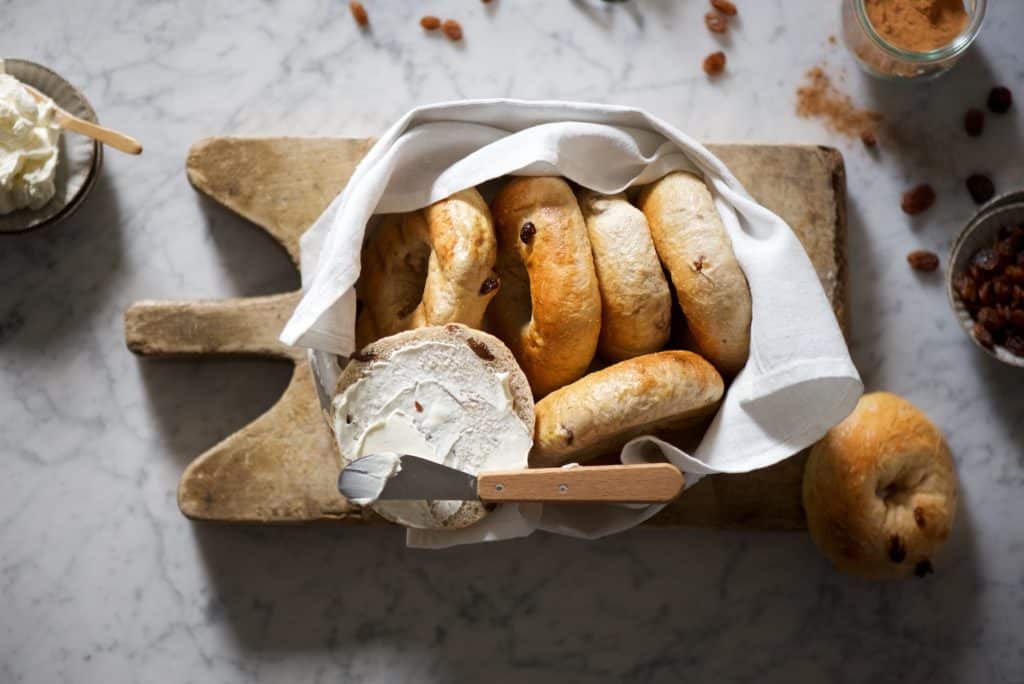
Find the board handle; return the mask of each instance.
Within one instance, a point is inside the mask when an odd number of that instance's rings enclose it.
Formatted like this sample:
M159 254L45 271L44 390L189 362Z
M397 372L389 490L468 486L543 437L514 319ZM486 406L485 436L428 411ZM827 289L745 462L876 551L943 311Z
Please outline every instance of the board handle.
M298 361L305 359L305 350L284 345L276 339L303 294L299 291L286 294L238 299L195 301L144 301L133 304L126 311L124 317L126 342L130 350L139 355L152 356L241 355L292 359Z
M594 466L566 468L546 468L480 473L477 479L477 490L482 502L562 502L667 503L678 497L683 489L684 477L676 467L668 463L653 464Z

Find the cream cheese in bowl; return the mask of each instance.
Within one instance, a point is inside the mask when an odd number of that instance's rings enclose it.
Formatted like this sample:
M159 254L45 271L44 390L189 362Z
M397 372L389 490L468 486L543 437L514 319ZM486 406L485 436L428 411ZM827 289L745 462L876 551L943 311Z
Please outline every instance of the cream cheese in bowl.
M36 101L19 80L7 74L0 73L0 214L7 214L19 209L40 209L52 199L56 192L55 180L59 153L58 145L61 131L54 119L54 106L52 100Z

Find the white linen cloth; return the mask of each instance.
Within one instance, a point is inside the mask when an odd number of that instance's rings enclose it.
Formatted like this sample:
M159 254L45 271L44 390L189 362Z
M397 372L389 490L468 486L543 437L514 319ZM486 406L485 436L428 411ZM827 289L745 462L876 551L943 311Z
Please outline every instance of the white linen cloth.
M345 188L301 239L301 266L304 295L281 335L282 342L348 356L354 349L355 284L360 272L360 251L366 225L372 214L414 211L461 190L504 175L560 175L597 192L612 193L656 180L671 170L688 170L704 175L753 295L750 359L730 387L711 426L693 455L653 437L636 437L622 449L622 462L638 462L655 452L685 471L688 487L706 474L744 472L772 465L810 445L852 411L863 388L830 305L804 249L785 222L752 199L721 161L689 136L639 109L608 105L494 99L435 104L414 109L389 128L360 163ZM435 547L524 536L538 529L591 539L627 529L656 514L663 506L532 504L503 506L476 525L459 530L429 531L408 530L409 545Z

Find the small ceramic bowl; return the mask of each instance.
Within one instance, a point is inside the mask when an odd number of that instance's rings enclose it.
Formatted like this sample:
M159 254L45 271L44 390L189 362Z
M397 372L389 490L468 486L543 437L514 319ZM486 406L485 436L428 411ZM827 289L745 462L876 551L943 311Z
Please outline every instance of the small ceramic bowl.
M56 173L56 194L49 203L37 210L24 209L0 216L0 235L27 231L55 224L70 216L82 203L94 184L102 163L102 144L80 135L65 131L60 138L58 163ZM23 82L34 87L54 100L56 104L70 113L93 122L97 121L96 113L81 92L56 73L38 64L21 59L2 59L3 70Z
M949 267L946 275L947 295L953 311L963 330L975 345L989 355L1006 364L1024 369L1024 357L1017 356L999 344L990 349L979 343L972 333L975 322L962 301L953 284L956 277L968 267L973 256L980 248L992 246L1000 230L1007 226L1024 224L1024 190L996 198L984 205L954 241L948 263Z

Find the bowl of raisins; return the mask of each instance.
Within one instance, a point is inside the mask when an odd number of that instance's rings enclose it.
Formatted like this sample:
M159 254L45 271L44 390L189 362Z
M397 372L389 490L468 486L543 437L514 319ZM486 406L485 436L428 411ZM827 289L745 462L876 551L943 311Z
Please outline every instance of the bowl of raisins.
M1004 363L1024 368L1024 202L1010 203L1004 202L990 202L968 225L954 243L949 262L948 294L951 305L964 330L977 346Z

